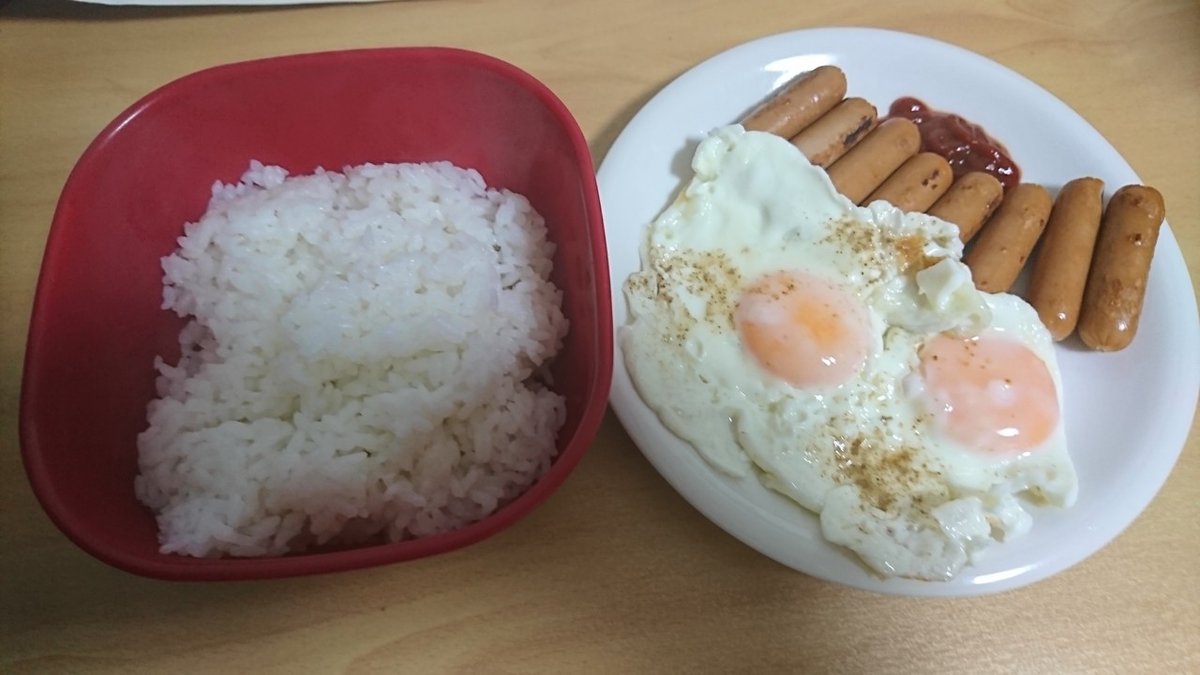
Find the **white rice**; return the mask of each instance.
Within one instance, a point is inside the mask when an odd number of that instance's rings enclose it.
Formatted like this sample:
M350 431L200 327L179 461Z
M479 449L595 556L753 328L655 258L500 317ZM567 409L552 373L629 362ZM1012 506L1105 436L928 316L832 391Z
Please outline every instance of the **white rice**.
M174 367L156 358L158 398L148 405L148 429L138 437L140 475L135 480L136 495L156 512L162 552L199 556L268 556L320 545L406 539L447 531L478 520L521 493L549 467L565 412L563 398L543 386L546 365L558 350L567 329L559 291L549 280L553 249L541 218L522 195L487 188L479 174L447 163L368 165L288 179L285 170L253 162L239 185L215 184L208 210L198 222L187 224L177 251L164 259L164 308L192 318L179 336L183 356Z

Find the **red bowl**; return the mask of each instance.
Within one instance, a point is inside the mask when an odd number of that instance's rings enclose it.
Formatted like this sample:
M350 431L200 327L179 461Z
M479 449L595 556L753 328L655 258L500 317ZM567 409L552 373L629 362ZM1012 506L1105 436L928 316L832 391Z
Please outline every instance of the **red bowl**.
M20 412L22 455L34 491L52 520L75 543L104 562L140 575L179 580L250 579L312 574L372 566L441 553L476 542L507 527L548 497L576 465L593 439L605 409L612 373L611 305L604 233L596 182L586 140L566 107L546 86L512 65L477 53L445 48L395 48L307 54L227 65L188 75L149 94L111 122L86 150L71 173L58 202L39 278L27 347ZM556 250L553 280L563 291L570 332L554 367L554 380L567 402L566 422L559 435L557 457L547 474L521 496L486 519L458 531L411 541L265 559L199 559L159 553L155 518L135 497L136 435L146 427L145 404L154 397L153 357L177 358L180 320L161 308L161 258L171 252L185 222L196 220L205 210L213 181L236 182L253 158L297 174L364 163L446 160L479 170L488 183L524 194L544 217Z

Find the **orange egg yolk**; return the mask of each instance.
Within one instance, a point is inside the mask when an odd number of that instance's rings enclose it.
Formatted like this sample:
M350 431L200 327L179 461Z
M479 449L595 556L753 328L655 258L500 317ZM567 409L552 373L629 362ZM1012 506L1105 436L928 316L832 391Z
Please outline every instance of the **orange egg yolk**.
M990 454L1018 454L1033 449L1047 440L1058 425L1060 413L1055 384L1045 363L1023 343L1006 337L984 336L968 339L955 338L943 334L934 337L923 346L920 353L922 375L925 381L926 395L933 408L935 427L943 434L969 449Z
M865 305L848 290L830 281L805 273L790 271L771 274L760 279L741 294L736 309L736 322L743 345L764 369L794 386L802 388L830 387L846 382L860 371L866 360L870 344L870 323Z

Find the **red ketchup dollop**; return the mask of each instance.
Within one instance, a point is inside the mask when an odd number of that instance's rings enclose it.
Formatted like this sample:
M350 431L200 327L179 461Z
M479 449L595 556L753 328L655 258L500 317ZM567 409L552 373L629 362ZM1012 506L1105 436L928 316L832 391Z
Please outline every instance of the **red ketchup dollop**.
M991 174L1001 182L1006 192L1017 185L1020 180L1020 170L1001 143L987 134L983 128L955 114L933 110L916 98L902 97L893 102L889 110L888 118L906 118L917 124L922 140L922 151L936 153L947 159L956 178L973 171L981 171Z

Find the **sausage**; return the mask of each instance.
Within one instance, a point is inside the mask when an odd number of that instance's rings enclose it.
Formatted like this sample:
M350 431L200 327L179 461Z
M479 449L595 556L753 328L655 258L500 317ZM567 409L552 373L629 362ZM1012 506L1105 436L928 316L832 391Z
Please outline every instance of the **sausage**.
M901 118L893 118L885 121L828 168L827 172L836 189L853 202L860 203L878 187L906 160L918 152L921 140L917 126L909 120Z
M863 98L847 98L802 131L792 139L792 143L798 147L815 166L827 167L843 155L876 127L877 117L877 109Z
M963 258L963 262L971 269L977 289L987 292L1005 292L1012 286L1045 227L1052 207L1052 200L1047 190L1039 185L1023 183L1016 186L1004 199L995 213L983 227L977 240Z
M901 210L909 212L924 212L948 190L953 180L953 173L949 162L943 157L935 153L925 152L911 157L865 200L866 204L881 199L889 202Z
M947 192L928 210L928 214L959 226L960 238L963 244L971 240L983 224L999 205L1003 197L1003 184L991 174L976 171L967 173L956 180Z
M1085 177L1068 182L1058 193L1033 266L1027 298L1056 342L1069 336L1076 328L1103 208L1103 181L1096 178Z
M845 74L835 66L825 65L797 76L786 83L743 118L742 125L748 130L769 132L790 139L830 110L842 100L847 90Z
M1135 336L1139 323L1151 261L1165 212L1163 198L1155 188L1136 185L1122 187L1111 198L1104 213L1086 286L1078 327L1079 338L1088 346L1099 351L1115 351L1125 348Z

